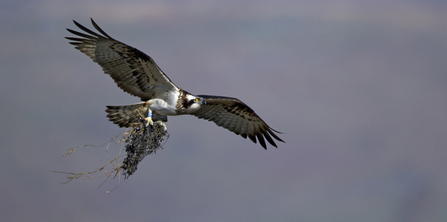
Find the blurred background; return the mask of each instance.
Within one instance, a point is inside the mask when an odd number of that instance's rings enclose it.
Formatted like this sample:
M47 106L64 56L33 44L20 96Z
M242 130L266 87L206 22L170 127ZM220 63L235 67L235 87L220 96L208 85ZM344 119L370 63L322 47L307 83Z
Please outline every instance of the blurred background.
M359 0L317 1L213 1L205 0L183 1L29 1L5 0L0 2L0 96L1 158L0 212L4 221L305 221L447 221L447 189L447 2L439 0L393 0L363 1ZM106 120L105 106L137 103L139 99L125 93L86 56L73 48L64 37L72 35L65 28L77 29L73 19L91 29L90 16L112 37L137 48L150 55L178 86L194 94L207 94L237 97L253 108L272 128L285 133L280 136L287 142L267 150L212 123L189 116L170 117L167 125L170 137L162 150L145 158L134 175L127 180L115 179L96 190L105 178L79 179L66 184L63 175L51 171L82 172L96 170L107 162L105 147L80 149L70 156L62 157L69 148L89 144L101 145L124 130ZM105 193L119 183L119 187L109 194ZM110 147L109 156L120 148Z

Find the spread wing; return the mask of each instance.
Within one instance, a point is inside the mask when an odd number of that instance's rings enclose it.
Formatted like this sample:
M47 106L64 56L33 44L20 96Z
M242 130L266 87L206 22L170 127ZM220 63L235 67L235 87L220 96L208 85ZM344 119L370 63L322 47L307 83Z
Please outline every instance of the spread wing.
M245 138L249 137L255 144L258 140L261 145L266 149L266 144L264 138L273 146L277 147L272 137L279 141L284 142L283 140L278 137L275 133L281 133L271 128L248 106L238 99L234 98L217 96L197 95L200 97L204 98L207 104L202 106L200 109L192 114L199 118L215 122L219 126L223 127Z
M165 75L152 58L139 50L114 39L107 34L91 19L92 24L100 34L93 32L75 21L73 21L77 27L86 32L86 34L69 29L66 30L79 37L65 37L72 41L70 44L75 45L75 48L79 50L91 58L94 62L98 63L106 74L110 75L121 89L130 94L139 97L144 101L148 100L153 97L159 92L174 91L179 88Z

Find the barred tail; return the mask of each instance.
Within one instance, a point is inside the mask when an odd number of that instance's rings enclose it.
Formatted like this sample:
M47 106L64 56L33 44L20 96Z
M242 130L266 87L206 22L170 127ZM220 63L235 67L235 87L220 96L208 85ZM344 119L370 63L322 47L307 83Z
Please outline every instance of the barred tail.
M139 122L140 117L144 118L148 116L148 109L147 105L143 102L144 103L139 103L130 105L122 106L107 106L106 112L108 113L107 116L112 123L119 125L119 127L129 127L133 123ZM152 121L162 120L163 122L167 122L167 117L162 115L157 115L153 113L152 116Z

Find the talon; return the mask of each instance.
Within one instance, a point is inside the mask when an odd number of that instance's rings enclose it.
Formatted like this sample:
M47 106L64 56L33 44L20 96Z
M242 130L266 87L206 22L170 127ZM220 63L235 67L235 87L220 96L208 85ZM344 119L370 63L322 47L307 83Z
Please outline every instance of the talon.
M156 124L162 127L163 132L166 132L167 131L167 127L162 121L158 120L157 122L156 120Z
M147 117L145 118L146 122L146 127L150 125L153 125L153 122L151 117Z

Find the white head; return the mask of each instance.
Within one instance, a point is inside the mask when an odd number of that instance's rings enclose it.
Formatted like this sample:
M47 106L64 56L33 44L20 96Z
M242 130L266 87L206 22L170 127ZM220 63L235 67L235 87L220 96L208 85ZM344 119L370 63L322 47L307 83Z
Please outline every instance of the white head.
M194 95L189 94L187 95L186 96L183 105L186 110L187 113L191 113L197 111L202 105L206 105L206 101L201 97L194 96Z

